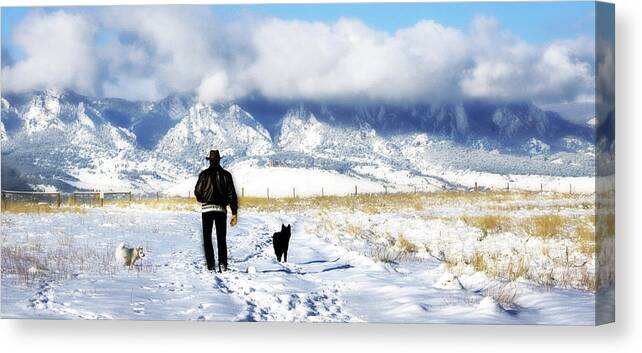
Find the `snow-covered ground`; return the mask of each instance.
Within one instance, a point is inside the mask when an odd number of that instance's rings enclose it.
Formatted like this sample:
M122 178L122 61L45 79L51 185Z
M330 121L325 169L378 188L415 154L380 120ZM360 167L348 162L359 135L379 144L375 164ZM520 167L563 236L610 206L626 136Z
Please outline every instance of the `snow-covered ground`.
M161 211L135 206L131 208L87 209L87 213L20 214L2 213L3 266L8 249L22 249L25 254L51 258L43 262L66 269L64 275L54 275L52 268L32 268L28 271L32 278L26 281L2 269L1 312L3 318L186 320L245 321L310 321L519 324L563 324L592 325L595 318L595 297L593 293L574 289L543 288L527 283L519 283L519 298L510 306L500 304L487 293L492 282L479 273L464 278L465 286L450 274L443 263L433 257L415 256L392 262L382 262L326 234L319 224L322 220L303 213L241 211L237 227L228 227L228 243L231 271L219 275L204 270L200 214L193 211ZM139 268L131 271L115 263L113 252L119 242L146 246L147 255ZM276 263L271 242L271 234L280 229L281 223L292 224L293 230L287 265ZM253 265L257 273L245 271Z
M466 170L458 170L426 164L424 171L432 175L441 175L439 179L413 174L406 170L395 170L386 165L354 167L352 174L343 174L331 170L285 167L263 167L255 165L251 160L233 164L229 169L234 177L234 181L238 195L265 197L269 194L270 197L290 197L294 194L298 197L328 195L342 196L355 193L355 185L359 193L407 192L416 191L437 191L443 188L474 188L476 183L479 189L505 190L508 184L510 190L566 192L592 194L595 190L595 177L568 177L541 175L522 175L516 174L504 175ZM198 176L193 176L162 190L163 195L180 196L189 195L193 190Z
M347 195L355 192L355 185L358 192L373 193L385 191L383 186L370 180L338 173L333 171L298 168L288 168L278 167L266 168L241 166L231 170L238 195L264 197L268 196L273 197L309 196L316 195ZM193 191L197 180L196 176L184 181L163 191L163 194L175 196L184 196Z

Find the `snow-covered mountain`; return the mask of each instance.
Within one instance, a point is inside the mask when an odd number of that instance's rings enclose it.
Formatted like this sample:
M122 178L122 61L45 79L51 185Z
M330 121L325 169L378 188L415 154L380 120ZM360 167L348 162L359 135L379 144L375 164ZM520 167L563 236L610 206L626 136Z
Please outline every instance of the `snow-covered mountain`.
M154 153L141 149L137 143L137 136L117 120L112 120L113 105L65 92L47 91L27 97L9 97L2 100L2 120L6 133L2 143L2 188L69 189L118 189L147 188L162 185L174 179L175 174L187 174ZM146 108L141 105L131 105L132 111L138 113Z
M26 94L10 94L2 96L2 117L0 127L2 146L2 189L132 189L140 191L168 190L190 181L205 165L203 158L210 149L219 149L224 156L223 164L242 175L250 175L241 170L263 170L267 168L298 170L292 177L297 179L302 170L316 170L398 189L405 187L437 188L466 186L469 180L461 175L538 175L548 177L591 177L594 170L594 129L568 122L555 113L541 110L533 104L523 103L497 104L481 102L464 102L459 104L375 105L322 104L307 102L272 102L262 99L244 100L234 103L204 104L189 96L174 95L157 102L130 102L122 100L85 97L69 91L48 90Z
M184 113L184 117L160 139L154 149L159 155L163 155L168 160L189 170L202 165L204 152L217 147L225 158L232 159L258 155L268 155L272 149L272 139L267 130L250 115L235 104L209 105L196 103Z

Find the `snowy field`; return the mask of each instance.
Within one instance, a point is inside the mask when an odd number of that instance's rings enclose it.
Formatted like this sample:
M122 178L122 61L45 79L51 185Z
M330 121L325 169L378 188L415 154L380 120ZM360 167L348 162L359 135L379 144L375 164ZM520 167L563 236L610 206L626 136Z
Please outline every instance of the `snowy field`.
M297 197L329 195L341 196L354 193L356 186L359 193L410 192L415 190L426 191L440 191L445 188L451 189L455 186L460 189L472 189L477 185L480 189L504 191L508 184L511 190L530 191L568 192L590 194L595 192L595 177L569 177L515 174L498 174L439 167L431 164L422 165L422 170L431 175L438 175L440 178L431 178L413 173L407 170L397 170L386 165L354 167L353 173L344 174L329 170L283 167L260 167L249 161L234 164L228 169L234 174L234 182L239 194L243 191L245 196L264 197L268 194L272 197L290 197L295 193ZM169 187L158 185L164 195L185 196L193 192L197 177L192 176ZM104 178L99 175L94 175L89 180ZM119 189L112 186L113 190L129 189L126 187Z
M462 205L456 203L451 207L415 207L414 211L387 211L379 209L374 213L342 206L299 209L298 205L272 208L263 206L241 209L238 226L228 229L228 245L231 271L223 274L211 273L204 269L200 214L191 209L164 211L144 206L88 208L81 212L57 213L2 213L2 277L1 310L3 318L262 321L530 324L559 324L592 325L595 319L595 293L582 288L594 260L563 238L548 240L529 238L528 245L516 234L504 231L481 230L461 221ZM510 258L520 245L531 262L544 247L551 261L538 263L558 280L538 282L539 270L528 270L516 278L502 279L502 261L496 263L496 274L475 264L453 261L455 254L477 254L483 249L482 258ZM132 270L118 264L112 254L119 242L146 247L147 255L139 266ZM270 237L283 223L292 225L292 236L287 264L277 264ZM571 200L548 200L555 208L576 217L593 212L576 206L589 202L590 196L578 197ZM559 248L565 249L567 262L571 251L572 273L555 261ZM518 217L528 217L528 212L538 212L526 204Z

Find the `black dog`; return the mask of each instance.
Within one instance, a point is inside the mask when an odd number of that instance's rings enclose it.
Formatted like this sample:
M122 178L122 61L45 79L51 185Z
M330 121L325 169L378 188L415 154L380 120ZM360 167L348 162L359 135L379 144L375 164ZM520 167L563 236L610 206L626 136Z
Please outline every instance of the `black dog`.
M274 233L273 238L273 244L276 256L278 261L281 262L282 255L284 260L283 262L287 262L287 255L290 237L291 237L291 225L286 226L282 224L281 231Z

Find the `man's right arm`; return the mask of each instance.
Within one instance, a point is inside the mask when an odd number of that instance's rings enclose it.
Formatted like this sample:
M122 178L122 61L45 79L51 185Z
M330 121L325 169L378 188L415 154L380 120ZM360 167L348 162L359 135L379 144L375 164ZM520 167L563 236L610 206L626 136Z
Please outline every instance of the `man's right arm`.
M202 171L199 175L198 180L195 186L194 193L195 196L198 202L202 202L202 191L204 179L204 174Z

